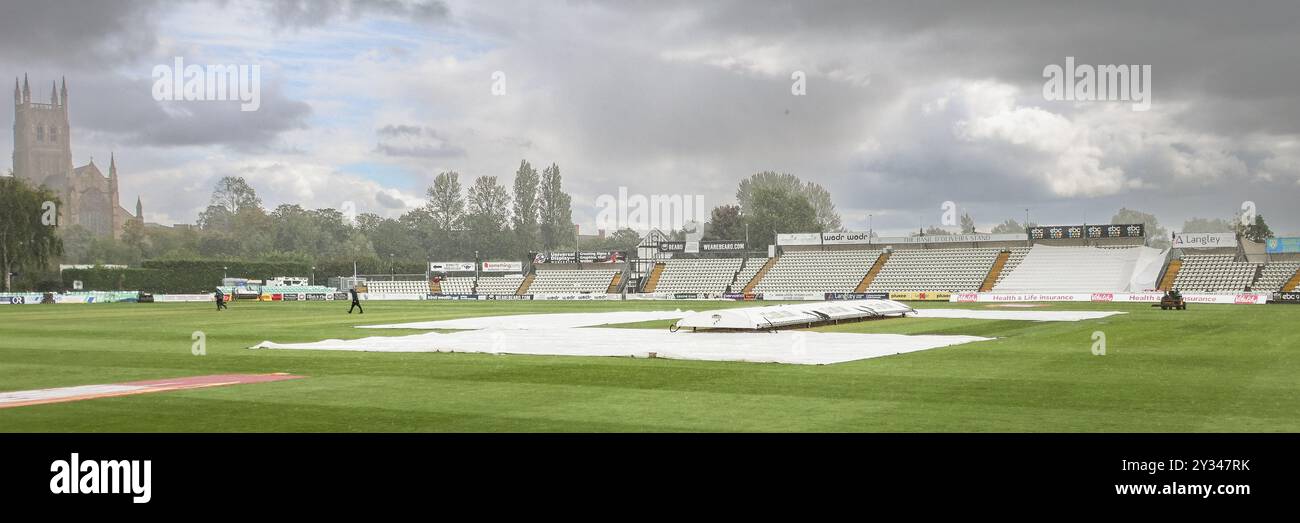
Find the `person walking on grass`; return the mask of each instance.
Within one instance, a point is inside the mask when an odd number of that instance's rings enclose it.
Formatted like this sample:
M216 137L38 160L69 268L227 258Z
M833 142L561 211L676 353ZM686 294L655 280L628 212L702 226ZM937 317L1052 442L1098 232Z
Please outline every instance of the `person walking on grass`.
M214 295L218 311L225 309L227 306L224 299L226 297L220 287L217 287Z
M364 311L359 300L359 295L355 287L350 289L351 305L348 312L351 315L353 308L355 308L360 311L360 314L364 314Z

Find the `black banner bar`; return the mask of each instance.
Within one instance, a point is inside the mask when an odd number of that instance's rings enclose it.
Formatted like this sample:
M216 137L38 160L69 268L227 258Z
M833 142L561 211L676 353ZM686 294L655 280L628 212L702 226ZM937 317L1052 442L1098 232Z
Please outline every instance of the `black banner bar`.
M655 496L667 486L685 496L707 492L712 498L751 499L753 493L780 490L783 499L854 500L868 498L916 506L978 500L1099 506L1124 505L1178 508L1237 507L1290 502L1294 497L1300 440L1295 434L1044 434L663 435L191 434L123 435L35 434L0 436L0 500L7 509L33 505L45 508L88 507L126 512L166 509L292 507L297 511L333 510L336 506L446 508L476 503L518 503L527 498L577 504L582 499L622 499L639 495ZM84 493L88 489L112 489L104 470L136 480L128 489L119 481L118 493ZM86 479L89 461L101 472L96 485ZM67 488L76 476L79 493Z

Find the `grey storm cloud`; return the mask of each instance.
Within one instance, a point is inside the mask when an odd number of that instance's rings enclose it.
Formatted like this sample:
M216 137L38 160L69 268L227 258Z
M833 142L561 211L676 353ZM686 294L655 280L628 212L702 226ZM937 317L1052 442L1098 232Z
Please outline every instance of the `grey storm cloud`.
M274 144L277 136L286 131L303 128L311 112L310 106L303 102L285 98L278 90L264 83L260 108L255 111L240 111L240 101L156 101L150 92L154 80L147 78L127 78L113 73L101 74L69 74L69 110L76 128L118 135L124 143L154 146L187 146L220 145L240 150L264 149Z
M320 25L339 18L355 19L367 15L389 16L421 21L435 21L445 19L449 13L446 3L436 0L402 1L398 0L281 0L266 2L266 8L275 22L283 26L298 27L311 27Z
M830 190L849 227L864 227L871 212L876 226L912 229L937 217L940 202L952 199L982 224L1022 217L1026 207L1038 222L1106 219L1121 206L1155 212L1175 228L1186 217L1227 217L1245 200L1255 201L1277 232L1300 232L1300 213L1291 202L1300 191L1300 30L1300 3L1264 0L1245 5L1199 0L1144 2L883 1L833 0L800 3L781 0L525 2L306 0L270 1L255 6L268 33L287 28L304 37L339 29L343 36L366 32L365 17L410 23L374 48L348 49L367 76L368 106L315 118L314 105L291 99L271 81L265 82L261 110L245 114L220 102L168 104L150 99L148 82L122 73L143 59L157 60L157 20L174 6L150 1L55 1L0 4L0 73L32 72L35 91L44 97L50 79L68 75L74 125L120 142L156 146L221 145L248 152L249 159L288 131L347 122L353 129L323 129L322 136L348 135L364 158L415 170L426 160L473 175L511 175L522 156L538 166L558 162L576 203L626 187L641 193L704 193L710 205L730 202L740 178L762 170L790 172ZM1081 64L1145 64L1153 67L1152 111L1144 113L1042 98L1043 69L1068 57ZM316 71L308 61L293 64L324 91L353 80ZM509 96L493 97L485 86L496 69L508 74ZM807 96L791 96L791 72L807 72ZM378 205L400 204L394 193L375 196Z
M375 150L388 156L401 157L426 158L456 157L465 155L464 149L451 143L435 129L425 127L409 125L388 125L376 130L379 140Z
M382 191L379 192L375 193L375 199L377 203L389 209L406 209L406 203Z
M610 149L629 156L650 148L659 157L713 158L730 167L721 174L732 179L766 168L790 171L829 187L842 210L880 210L915 216L891 225L900 227L935 221L939 202L956 199L982 208L985 222L1020 216L1025 206L1058 213L1034 219L1106 218L1120 206L1147 208L1179 221L1185 216L1229 216L1243 200L1257 201L1291 230L1300 230L1300 213L1285 202L1299 192L1295 144L1300 128L1300 68L1298 63L1300 4L1264 1L1247 7L1210 2L998 3L952 2L738 2L603 4L613 10L620 8L661 47L695 59L670 64L599 50L584 51L580 63L554 61L558 80L576 79L557 91L577 94L572 105L591 150ZM1062 63L1068 55L1081 64L1149 64L1153 70L1153 114L1098 114L1093 109L1042 98L1043 67ZM918 93L934 101L948 96L935 88L953 81L991 81L1019 88L1009 107L992 117L960 106L967 101L955 96L951 107L923 115ZM808 70L808 96L794 99L787 92L790 70ZM1057 147L1034 133L1060 129L1067 146ZM962 135L963 125L982 128L982 134ZM765 65L763 52L780 59ZM856 84L843 78L870 79Z
M186 102L155 101L150 94L154 79L128 75L133 70L149 71L138 64L158 49L156 12L166 6L153 0L110 0L90 2L54 0L45 2L5 2L0 5L0 71L31 78L34 100L47 101L50 81L66 78L70 94L70 113L76 130L114 134L125 144L160 146L227 145L243 150L268 148L282 132L302 128L312 109L306 103L285 98L272 82L263 82L262 105L258 111L240 112L239 103L218 101Z
M0 63L23 64L30 68L42 66L102 66L128 62L153 50L157 45L155 19L150 12L161 3L153 0L100 0L89 2L70 0L51 0L38 2L0 1Z
M903 48L911 65L905 72L912 78L959 76L975 78L993 77L1030 88L1041 86L1043 67L1073 55L1082 64L1152 64L1159 104L1189 100L1207 102L1186 119L1204 128L1223 132L1267 128L1289 133L1300 132L1300 92L1293 87L1300 81L1300 30L1300 5L1288 0L1268 0L1245 5L1203 0L1177 1L1026 2L1006 0L987 2L921 0L907 3L846 1L814 2L793 7L783 2L724 2L703 9L695 22L705 34L743 35L767 42L825 40L840 42L850 51L873 57ZM899 45L852 47L866 36L869 41L894 41Z

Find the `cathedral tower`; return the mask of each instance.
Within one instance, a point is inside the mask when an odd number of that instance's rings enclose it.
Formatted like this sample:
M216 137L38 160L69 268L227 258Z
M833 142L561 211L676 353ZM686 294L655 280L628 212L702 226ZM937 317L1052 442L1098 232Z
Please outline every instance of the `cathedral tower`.
M51 175L62 180L73 168L67 107L66 82L61 99L52 88L50 103L33 103L28 79L24 77L21 92L15 80L15 106L13 168L15 176L28 180L34 185L46 184L61 192L63 187L55 187Z
M66 80L61 85L52 81L49 103L33 102L29 80L24 76L20 85L16 78L14 95L15 109L13 163L14 175L36 186L44 186L58 194L61 202L58 209L60 226L79 226L99 236L120 237L124 225L134 217L119 204L119 182L115 155L111 158L107 176L92 162L79 167L73 166Z

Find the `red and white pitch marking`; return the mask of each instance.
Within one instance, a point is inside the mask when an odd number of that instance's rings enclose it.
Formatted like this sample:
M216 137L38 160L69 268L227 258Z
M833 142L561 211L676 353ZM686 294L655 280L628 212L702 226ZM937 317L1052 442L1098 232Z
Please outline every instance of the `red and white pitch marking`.
M302 378L301 376L284 373L273 373L269 374L233 374L198 376L108 384L87 385L11 392L0 392L0 409L14 407L75 401L140 394L243 384L271 382Z

